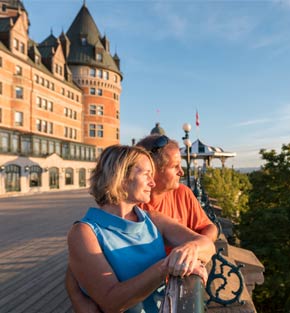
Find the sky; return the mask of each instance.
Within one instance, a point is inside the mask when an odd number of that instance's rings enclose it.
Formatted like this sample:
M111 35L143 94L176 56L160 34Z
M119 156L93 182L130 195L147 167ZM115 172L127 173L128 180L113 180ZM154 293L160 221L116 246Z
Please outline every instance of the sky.
M148 134L158 121L169 137L174 138L183 146L183 123L190 123L192 127L189 136L192 143L198 138L207 145L219 147L228 152L236 152L236 157L227 160L226 165L233 168L250 167L258 167L263 164L259 153L260 149L275 150L280 153L282 145L290 143L290 0L280 1L276 0L260 1L245 0L241 1L229 0L225 1L187 0L86 0L86 4L101 34L106 36L110 40L111 54L117 53L121 61L121 69L123 76L120 104L121 117L120 136L122 144L131 144L133 138L138 140ZM66 32L84 3L83 0L23 0L30 19L30 37L37 42L41 42L52 32L57 38L62 31ZM196 111L198 111L200 125L196 128ZM220 162L213 162L215 166L220 166Z

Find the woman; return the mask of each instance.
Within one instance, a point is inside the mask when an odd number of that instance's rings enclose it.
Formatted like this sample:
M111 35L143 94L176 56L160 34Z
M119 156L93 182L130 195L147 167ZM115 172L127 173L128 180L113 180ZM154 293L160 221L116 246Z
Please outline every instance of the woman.
M214 252L214 246L209 239L192 231L157 212L144 213L136 204L149 202L151 190L155 185L153 178L154 174L154 165L149 153L140 147L115 145L105 149L101 155L91 178L90 192L95 198L98 208L90 208L81 222L74 225L68 235L69 257L69 265L81 288L99 307L104 313L111 312L158 312L158 302L160 298L158 288L163 285L167 275L182 276L198 273L205 278L205 270L200 266L200 262L207 262ZM164 246L164 243L177 247L166 257Z

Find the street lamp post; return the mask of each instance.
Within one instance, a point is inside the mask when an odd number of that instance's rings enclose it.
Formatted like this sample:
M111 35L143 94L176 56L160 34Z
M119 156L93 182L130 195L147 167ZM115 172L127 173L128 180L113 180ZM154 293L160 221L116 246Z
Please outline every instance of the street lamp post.
M185 133L185 135L186 136L182 137L184 143L186 147L186 155L187 173L187 185L190 189L191 188L190 179L190 152L191 142L189 138L189 133L191 129L191 125L188 123L183 124L183 127L182 127Z

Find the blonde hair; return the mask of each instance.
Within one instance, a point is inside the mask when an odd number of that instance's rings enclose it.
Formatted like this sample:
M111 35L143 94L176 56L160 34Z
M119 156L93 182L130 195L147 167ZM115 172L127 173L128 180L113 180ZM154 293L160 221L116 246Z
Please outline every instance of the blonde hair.
M90 178L90 193L94 198L98 205L113 204L119 204L121 200L125 200L128 196L123 186L124 180L130 177L132 167L137 164L138 158L142 155L147 156L150 161L154 175L154 163L149 153L142 147L122 145L113 145L108 147L102 152L97 161L97 164Z

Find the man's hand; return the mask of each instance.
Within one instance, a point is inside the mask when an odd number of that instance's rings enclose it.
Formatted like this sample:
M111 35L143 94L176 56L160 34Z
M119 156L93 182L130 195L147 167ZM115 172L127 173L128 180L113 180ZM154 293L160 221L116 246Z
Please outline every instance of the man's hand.
M199 260L198 261L197 265L194 269L192 273L193 274L195 274L201 277L205 286L206 286L206 285L208 278L208 273L206 268L204 264L204 263Z

